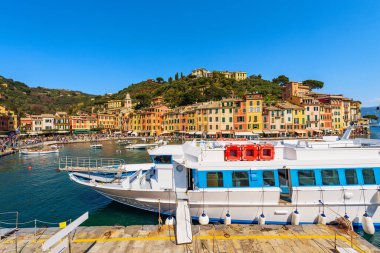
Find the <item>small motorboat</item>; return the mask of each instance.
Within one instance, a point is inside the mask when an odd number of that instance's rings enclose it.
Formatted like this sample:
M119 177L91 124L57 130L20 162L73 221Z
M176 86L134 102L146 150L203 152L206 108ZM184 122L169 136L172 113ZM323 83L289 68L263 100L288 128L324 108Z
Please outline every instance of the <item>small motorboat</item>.
M59 149L45 150L33 150L23 149L25 150L20 150L20 154L25 155L42 155L55 153L59 153Z
M119 145L128 145L132 143L132 141L128 140L118 140L117 143Z
M124 148L129 149L147 149L151 147L155 147L158 145L156 144L131 144L133 145L129 145Z
M91 144L90 147L94 149L102 149L103 145L100 143L93 143L95 144Z

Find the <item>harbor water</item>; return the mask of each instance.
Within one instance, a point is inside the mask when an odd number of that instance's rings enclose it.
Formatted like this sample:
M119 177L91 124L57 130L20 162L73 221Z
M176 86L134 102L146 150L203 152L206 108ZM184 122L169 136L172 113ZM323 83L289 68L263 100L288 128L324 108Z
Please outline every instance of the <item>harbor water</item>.
M145 211L126 206L110 200L90 189L70 181L66 172L57 172L58 164L58 154L53 154L37 156L12 155L1 158L0 163L0 213L18 211L20 223L32 221L36 219L57 224L59 222L74 219L89 210L90 218L84 225L90 226L133 225L149 225L158 223L158 214ZM105 141L102 149L92 150L89 143L66 144L61 150L60 156L119 158L124 159L126 163L137 163L150 162L149 156L145 150L128 150L113 141ZM360 230L356 231L376 246L380 247L380 228L374 236L369 237ZM372 138L380 139L380 127L373 127L371 131ZM0 227L5 225L11 220L0 215ZM31 222L20 226L33 227L35 222Z

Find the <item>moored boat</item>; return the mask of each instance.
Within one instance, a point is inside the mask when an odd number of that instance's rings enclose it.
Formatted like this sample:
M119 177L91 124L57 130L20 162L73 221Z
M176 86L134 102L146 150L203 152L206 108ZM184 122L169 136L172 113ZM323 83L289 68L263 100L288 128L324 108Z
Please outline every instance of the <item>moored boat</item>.
M95 181L83 181L73 173L69 174L71 180L95 190L105 196L118 202L141 209L172 215L177 215L176 207L187 207L191 216L202 224L210 222L277 224L331 223L342 218L355 224L369 227L380 224L380 212L378 208L380 204L380 141L368 139L349 139L350 132L346 132L342 139L325 138L320 140L241 141L197 141L187 142L181 145L167 145L148 150L153 163L147 171L137 170L132 174L120 179L101 184Z
M97 149L102 149L103 147L104 146L100 143L94 143L90 145L90 148Z
M34 150L22 149L24 150L20 150L20 154L25 155L42 155L55 153L59 153L59 150L58 149L46 150Z

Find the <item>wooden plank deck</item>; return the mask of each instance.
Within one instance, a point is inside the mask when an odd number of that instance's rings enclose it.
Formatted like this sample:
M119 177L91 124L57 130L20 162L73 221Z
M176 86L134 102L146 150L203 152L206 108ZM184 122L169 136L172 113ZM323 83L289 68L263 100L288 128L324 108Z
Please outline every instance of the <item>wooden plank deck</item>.
M211 252L282 252L302 253L307 252L337 252L334 247L351 248L350 236L335 227L321 225L283 226L277 225L234 225L228 226L220 225L192 226L193 240L191 244L181 245L176 245L174 228L166 226L161 227L144 225L145 226L91 227L79 227L73 234L71 246L73 252L91 252L95 253L120 252L133 252L137 253L144 252L152 253L192 252L196 253ZM41 244L59 229L40 229L34 236L34 227L30 229L19 229L17 241L18 249L22 249L22 252L41 252ZM359 252L380 252L377 248L366 241L356 234L353 238L353 249ZM13 237L0 241L0 252L14 252L15 246L15 241Z

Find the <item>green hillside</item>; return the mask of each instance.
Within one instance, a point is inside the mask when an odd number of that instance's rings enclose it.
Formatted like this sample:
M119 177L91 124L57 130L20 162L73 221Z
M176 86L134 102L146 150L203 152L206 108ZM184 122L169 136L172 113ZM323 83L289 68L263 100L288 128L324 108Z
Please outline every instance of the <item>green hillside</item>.
M149 105L152 98L159 96L163 96L166 103L171 107L187 105L199 102L203 102L213 100L218 100L233 95L241 97L248 92L258 92L263 94L267 103L273 103L280 99L281 95L281 85L261 78L261 76L252 76L247 79L242 81L238 81L226 78L221 74L213 72L213 77L207 78L196 78L192 76L183 76L173 80L163 81L162 78L158 78L154 81L144 81L139 83L133 84L113 95L112 98L116 99L120 99L124 98L126 93L130 93L132 98L137 104L137 109Z
M290 80L286 76L282 75L276 78L271 81L262 79L261 75L253 75L245 80L239 81L232 79L228 79L218 72L214 72L213 77L205 78L196 78L193 76L180 76L176 74L174 79L170 78L165 82L163 78L159 77L154 80L149 80L130 85L117 93L110 95L97 96L88 94L81 92L62 89L51 89L39 87L35 88L28 87L26 84L0 76L0 104L5 106L15 111L20 115L27 113L31 114L52 113L59 111L65 111L69 113L74 113L79 110L89 112L94 107L95 111L103 107L106 102L111 99L124 99L126 93L130 93L133 100L136 105L136 110L150 105L152 98L159 96L163 97L167 105L171 107L182 106L204 101L217 100L231 96L242 97L246 93L257 92L263 94L266 104L272 104L281 99L282 87L280 86ZM312 88L318 88L323 87L323 82L312 80L308 80Z
M34 114L49 113L53 113L57 111L63 111L72 112L78 110L84 110L88 111L91 110L91 100L94 96L77 91L73 91L61 89L49 89L40 87L34 88L29 87L24 83L5 78L0 75L0 104L3 105L21 115L25 113Z

